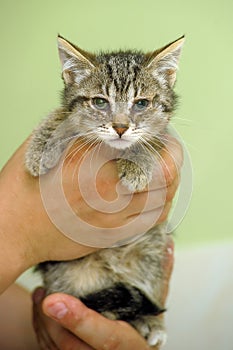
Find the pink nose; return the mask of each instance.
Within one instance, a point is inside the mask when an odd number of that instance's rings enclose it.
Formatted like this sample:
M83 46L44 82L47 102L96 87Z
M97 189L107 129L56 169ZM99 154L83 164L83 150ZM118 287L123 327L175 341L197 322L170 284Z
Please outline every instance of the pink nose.
M128 129L129 128L127 124L115 123L113 123L112 126L115 131L116 131L120 138Z

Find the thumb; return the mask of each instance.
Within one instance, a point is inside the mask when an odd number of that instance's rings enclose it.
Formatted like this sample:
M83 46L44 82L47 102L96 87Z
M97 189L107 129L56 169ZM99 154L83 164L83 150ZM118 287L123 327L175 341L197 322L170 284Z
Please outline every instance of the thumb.
M113 321L108 319L94 311L88 308L79 300L69 295L60 293L56 293L45 298L43 302L43 311L50 317L54 319L73 334L96 350L103 349L111 349L128 350L130 344L130 348L140 350L148 349L148 346L145 340L127 323L119 321Z

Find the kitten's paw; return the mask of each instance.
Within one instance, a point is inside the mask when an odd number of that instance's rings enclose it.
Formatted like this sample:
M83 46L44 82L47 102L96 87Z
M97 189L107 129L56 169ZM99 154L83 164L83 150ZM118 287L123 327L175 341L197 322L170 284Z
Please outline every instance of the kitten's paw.
M118 174L121 180L122 184L130 190L130 192L140 191L144 189L150 181L152 177L148 174L146 174L146 171L142 169L139 165L135 163L125 159L121 159L117 162L118 170Z
M132 174L125 174L127 175L123 175L119 178L121 178L121 182L123 185L124 186L128 188L130 192L140 191L144 189L147 185L148 181L147 182L147 177L143 174L140 175L140 177L136 177Z
M28 171L32 176L37 177L40 175L44 175L45 174L52 168L56 165L56 164L51 157L47 157L41 160L39 157L34 157L34 156L29 154L26 158L25 163L25 165Z
M156 346L160 348L165 345L167 339L167 335L165 330L164 329L163 319L160 318L162 317L154 316L147 316L149 317L144 317L133 322L133 325L144 338L146 339L149 346Z
M165 331L163 330L157 330L155 329L151 331L147 340L149 346L156 346L163 347L166 343L167 339L167 335Z
M26 169L31 175L35 177L39 176L39 165L35 162L34 164L31 159L27 159L26 157L25 161L25 165Z
M51 145L48 149L37 146L36 141L29 146L29 147L26 153L25 158L25 165L27 169L30 174L36 177L40 175L43 175L47 173L58 164L60 158L64 149L61 145Z

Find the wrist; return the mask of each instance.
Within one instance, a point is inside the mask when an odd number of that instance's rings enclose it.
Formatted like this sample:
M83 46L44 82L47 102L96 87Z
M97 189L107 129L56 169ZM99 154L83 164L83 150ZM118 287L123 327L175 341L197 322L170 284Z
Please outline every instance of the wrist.
M0 243L1 247L0 264L0 293L6 289L19 275L34 264L36 260L29 233L32 217L29 213L33 211L32 203L28 199L28 192L27 175L24 169L22 152L16 152L15 154L2 170L0 176L0 194L1 192L0 203L1 212L0 221Z
M17 238L18 233L13 234L12 230L11 230L9 222L7 223L1 219L0 242L1 242L0 273L0 294L5 290L26 270L32 265L29 256L27 252L30 251L26 246L22 239L21 243Z
M20 274L30 267L43 261L50 260L68 260L77 258L86 255L96 249L90 247L86 247L74 242L62 234L54 225L49 218L42 202L40 191L38 178L34 178L27 173L24 166L24 157L27 144L26 141L15 153L2 170L0 174L0 207L1 211L0 220L0 244L1 248L0 261L0 292L7 288Z

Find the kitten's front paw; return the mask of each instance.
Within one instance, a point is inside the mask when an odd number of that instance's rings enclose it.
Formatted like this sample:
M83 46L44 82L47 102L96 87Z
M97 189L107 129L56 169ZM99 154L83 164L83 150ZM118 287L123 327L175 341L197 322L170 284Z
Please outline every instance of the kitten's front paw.
M32 176L36 177L40 175L44 175L45 174L56 165L56 159L54 162L54 159L50 156L45 156L44 158L40 159L40 155L28 152L25 159L25 164L28 171Z
M34 141L29 144L29 146L26 152L25 159L25 163L26 167L30 174L36 177L40 175L43 175L47 173L58 164L60 158L64 149L64 147L62 143L57 145L51 143L50 147L46 148L46 145L41 145Z
M130 190L130 192L140 191L143 190L150 181L151 180L151 176L144 171L139 165L135 163L125 159L121 159L117 161L118 170L118 174L121 180L122 184Z

